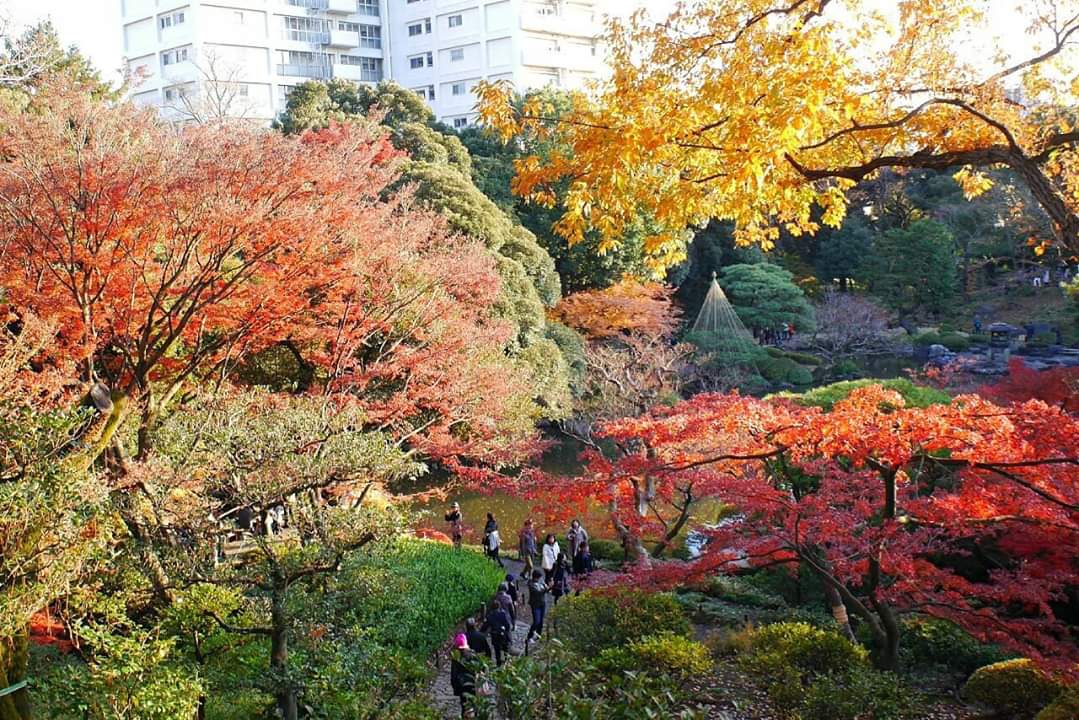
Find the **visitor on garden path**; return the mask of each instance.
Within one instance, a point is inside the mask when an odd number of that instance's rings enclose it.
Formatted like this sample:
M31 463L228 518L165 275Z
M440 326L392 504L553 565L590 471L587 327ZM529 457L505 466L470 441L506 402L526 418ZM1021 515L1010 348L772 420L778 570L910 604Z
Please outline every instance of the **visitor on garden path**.
M518 548L520 561L531 563L536 553L536 536L532 519L527 519L518 534L519 540Z
M490 556L489 547L489 537L492 531L498 530L498 525L494 518L492 513L488 512L486 515L486 520L483 533L483 538L482 543L485 555Z
M573 559L573 570L575 575L580 576L586 576L594 570L594 565L588 542L583 542L578 549L577 553ZM577 593L580 594L580 588L578 587Z
M532 623L525 639L525 653L527 654L529 644L534 638L538 638L542 631L546 608L546 595L549 589L543 578L543 573L538 569L533 571L529 588L529 601L532 617Z
M507 582L503 582L499 587L495 599L499 604L508 614L513 625L516 625L516 612L515 599L510 593L510 586Z
M487 555L501 567L505 567L499 554L501 543L500 532L495 528L487 534L486 547Z
M450 525L451 536L455 549L460 549L463 536L463 521L459 503L455 502L451 506L450 511L446 513L445 519Z
M580 545L588 541L588 534L581 524L579 520L574 519L567 534L567 538L569 545L569 557L574 558Z
M568 595L570 591L569 574L569 568L567 560L563 553L559 553L556 560L552 579L551 592L554 598L554 604L557 605L558 600L564 595Z
M561 552L556 540L555 535L549 533L546 537L542 550L541 568L542 568L546 582L550 583L552 579L555 563Z
M454 649L451 655L451 661L450 680L454 695L460 698L461 706L461 718L467 718L473 715L471 706L476 692L476 681L475 672L471 666L475 658L475 653L469 646L468 640L465 634L459 632L454 639Z
M476 618L470 617L465 621L465 636L472 651L477 654L493 658L493 652L485 634L479 627Z
M517 577L512 573L507 573L504 584L507 586L507 592L512 599L515 606L520 602L517 580Z
M509 615L496 597L491 603L481 630L489 634L494 650L496 665L501 666L504 657L509 652L512 635L513 624Z

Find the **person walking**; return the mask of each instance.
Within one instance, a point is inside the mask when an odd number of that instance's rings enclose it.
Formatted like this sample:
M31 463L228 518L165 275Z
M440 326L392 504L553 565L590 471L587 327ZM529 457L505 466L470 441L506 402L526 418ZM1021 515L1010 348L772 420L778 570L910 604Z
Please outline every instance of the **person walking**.
M470 649L466 635L458 632L454 641L454 649L451 654L450 680L453 694L459 698L461 705L461 718L469 718L474 716L472 705L476 694L476 676L473 667L475 660L475 653Z
M518 546L519 558L520 562L526 562L531 563L536 553L536 536L532 519L527 519L518 534L519 542Z
M483 527L483 551L487 552L489 547L487 541L492 532L498 529L498 525L494 519L494 515L487 513L487 522L484 522Z
M454 548L460 550L463 537L463 519L459 504L454 502L445 516L445 521L449 523L451 536Z
M579 520L574 519L567 534L567 540L569 544L569 557L574 559L581 544L588 542L588 534L581 524Z
M487 534L487 553L488 557L495 561L501 567L505 567L499 555L501 543L500 533L496 527Z
M569 575L569 568L568 563L563 553L559 553L556 560L552 578L551 593L554 598L554 604L557 605L559 599L564 595L568 595L570 590Z
M480 629L475 618L470 617L466 620L465 627L465 636L468 642L469 647L476 655L484 655L489 658L493 658L493 654L492 649L483 630Z
M515 600L510 593L510 585L506 582L502 582L499 587L495 597L501 607L506 611L510 618L512 624L516 625L516 611Z
M529 602L531 610L532 622L525 639L525 651L527 655L529 643L542 633L544 619L546 611L546 595L548 591L548 587L543 578L543 572L537 569L533 571L529 585Z
M555 563L561 551L558 545L554 534L549 533L546 537L542 550L541 567L544 573L545 581L549 584L552 580Z
M575 575L580 576L587 576L594 568L593 560L588 542L582 543L573 559L573 570Z
M509 615L496 597L491 603L480 631L488 633L494 648L494 654L496 665L501 666L504 655L508 655L511 642L513 625Z
M517 577L512 573L507 573L504 584L507 586L507 591L516 606L520 601Z

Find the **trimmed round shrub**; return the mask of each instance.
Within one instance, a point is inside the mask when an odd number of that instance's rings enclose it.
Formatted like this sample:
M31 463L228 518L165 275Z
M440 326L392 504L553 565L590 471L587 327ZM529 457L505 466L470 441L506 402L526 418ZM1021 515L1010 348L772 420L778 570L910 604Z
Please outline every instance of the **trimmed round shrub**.
M1079 717L1079 683L1060 693L1054 701L1044 708L1036 715L1035 720L1074 720Z
M918 709L916 694L895 674L877 671L861 666L855 666L846 672L819 676L806 691L799 715L804 720L904 720L915 717Z
M946 347L951 351L956 352L961 352L969 349L971 344L970 340L967 336L953 332L951 333L945 333L940 336L940 343Z
M756 630L752 624L745 624L741 628L733 629L721 628L710 633L704 640L704 644L715 658L734 656L748 652L751 648Z
M818 366L823 364L823 360L821 357L805 352L791 351L787 351L786 356L795 361L803 365Z
M657 672L675 679L683 680L702 675L710 670L712 664L708 648L700 643L680 635L665 634L645 637L634 641L625 647L609 648L603 651L596 660L596 667L605 672L619 674L628 671L632 672L643 671L651 673Z
M1040 670L1029 659L1021 658L996 663L980 668L973 673L962 688L962 695L965 700L988 706L998 713L1022 717L1031 717L1039 710L1050 704L1064 690L1062 685Z
M823 674L848 672L854 666L867 666L868 654L864 647L852 643L838 633L818 628L806 623L778 623L761 628L755 633L750 653L743 658L742 663L750 671L765 677L782 674L788 669L792 669L804 680Z
M943 667L967 676L978 668L1010 658L1009 654L999 647L981 643L955 624L946 620L924 616L915 616L903 620L903 639L901 650L903 665L908 668L919 668L929 666Z
M671 593L651 593L634 589L621 589L607 592L590 592L564 599L554 610L551 618L558 637L571 651L586 657L595 657L605 649L620 646L646 636L668 634L689 637L690 624L681 606Z

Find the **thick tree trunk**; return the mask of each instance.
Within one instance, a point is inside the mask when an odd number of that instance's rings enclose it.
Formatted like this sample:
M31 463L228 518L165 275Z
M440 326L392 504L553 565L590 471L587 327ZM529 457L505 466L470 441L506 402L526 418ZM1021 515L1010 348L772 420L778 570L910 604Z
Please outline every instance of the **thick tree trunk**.
M1064 199L1036 161L1026 157L1015 157L1008 165L1024 180L1032 194L1056 225L1061 239L1070 251L1079 253L1079 216L1070 209Z
M6 688L26 679L28 659L28 635L25 633L18 636L0 639L0 689ZM28 690L23 688L0 698L0 720L28 720L32 717Z
M285 596L286 588L283 581L277 580L274 585L271 601L271 656L270 660L271 670L278 684L276 695L278 710L283 720L298 720L298 706L295 688L289 678L288 663L288 623L285 608Z

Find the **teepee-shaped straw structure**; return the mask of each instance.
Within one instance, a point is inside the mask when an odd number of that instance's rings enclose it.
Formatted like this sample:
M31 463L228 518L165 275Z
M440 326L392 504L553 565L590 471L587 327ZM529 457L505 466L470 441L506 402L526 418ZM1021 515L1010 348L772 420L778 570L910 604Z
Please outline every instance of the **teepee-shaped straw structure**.
M718 282L716 274L713 271L710 286L702 306L692 327L692 333L707 333L712 335L717 342L728 348L749 350L756 346L754 338L741 321Z

